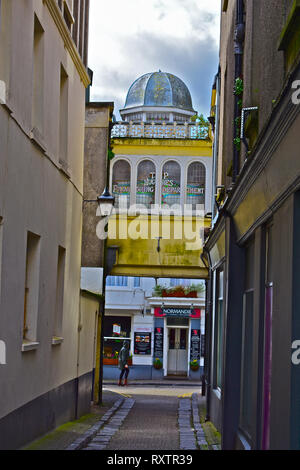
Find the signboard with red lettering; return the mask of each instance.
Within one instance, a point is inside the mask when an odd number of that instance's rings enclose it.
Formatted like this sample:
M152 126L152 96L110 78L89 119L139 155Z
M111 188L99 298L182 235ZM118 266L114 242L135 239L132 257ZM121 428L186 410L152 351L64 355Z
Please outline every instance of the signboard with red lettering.
M166 307L162 307L164 308L157 307L154 312L154 316L157 317L174 317L200 319L201 317L201 309L199 308L188 308Z

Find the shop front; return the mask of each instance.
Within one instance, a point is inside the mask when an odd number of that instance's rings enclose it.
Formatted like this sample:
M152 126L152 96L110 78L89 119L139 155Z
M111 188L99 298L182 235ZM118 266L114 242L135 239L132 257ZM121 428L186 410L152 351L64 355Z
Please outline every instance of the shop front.
M154 363L160 361L161 365L161 376L168 377L185 377L199 380L203 371L204 327L202 319L202 312L204 300L198 298L193 305L188 299L180 299L180 302L175 300L173 304L169 304L162 302L160 306L153 306L154 320Z
M125 340L128 340L131 344L131 316L123 316L120 315L116 316L106 316L104 323L104 343L103 366L118 366L118 356L121 349ZM132 362L132 351L130 346L130 357L129 364L133 363Z

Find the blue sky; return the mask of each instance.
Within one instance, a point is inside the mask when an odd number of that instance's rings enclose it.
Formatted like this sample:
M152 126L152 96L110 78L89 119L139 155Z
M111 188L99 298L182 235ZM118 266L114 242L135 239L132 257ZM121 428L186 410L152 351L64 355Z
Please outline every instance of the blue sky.
M89 51L89 66L94 72L94 81L90 99L97 101L114 101L116 118L120 119L118 110L123 107L128 89L134 80L145 73L161 70L175 74L183 80L190 90L195 110L208 116L209 112L212 83L218 67L218 61L220 10L220 0L115 0L111 2L104 0L91 0Z

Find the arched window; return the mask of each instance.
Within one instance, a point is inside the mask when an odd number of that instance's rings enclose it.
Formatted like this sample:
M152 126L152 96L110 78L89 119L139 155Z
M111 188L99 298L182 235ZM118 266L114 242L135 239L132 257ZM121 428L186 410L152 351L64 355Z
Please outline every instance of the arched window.
M115 207L118 208L122 207L123 208L128 208L130 203L130 191L131 175L130 166L128 162L124 160L119 160L114 164L113 169L112 188L112 192L115 198Z
M180 166L176 161L170 161L165 164L163 168L162 175L162 205L167 205L171 206L176 204L180 204L181 184L180 179L181 175L181 171Z
M156 180L155 167L154 163L148 160L145 160L140 163L138 167L137 184L136 200L136 204L142 204L150 209L151 205L155 204L155 186Z
M201 162L196 162L189 165L188 169L187 182L187 204L191 205L196 209L196 205L205 205L205 194L206 176L206 172L205 167Z

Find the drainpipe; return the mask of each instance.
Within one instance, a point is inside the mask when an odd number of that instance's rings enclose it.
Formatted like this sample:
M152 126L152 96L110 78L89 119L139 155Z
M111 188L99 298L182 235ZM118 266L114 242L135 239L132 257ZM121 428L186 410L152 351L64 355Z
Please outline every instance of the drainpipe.
M220 91L220 81L221 77L220 72L220 65L219 69L215 79L216 83L216 100L215 123L214 141L213 154L213 174L212 189L213 193L212 208L212 220L214 221L216 214L216 210L215 195L217 192L217 172L219 148L219 109L220 105L219 101Z
M245 31L244 16L244 0L236 0L236 25L234 39L235 70L235 80L238 78L242 78L243 66L243 56ZM240 168L240 153L235 144L233 142L233 171L232 180L235 184ZM239 96L235 96L234 119L234 139L240 137L238 131L235 120L240 114L239 100Z

